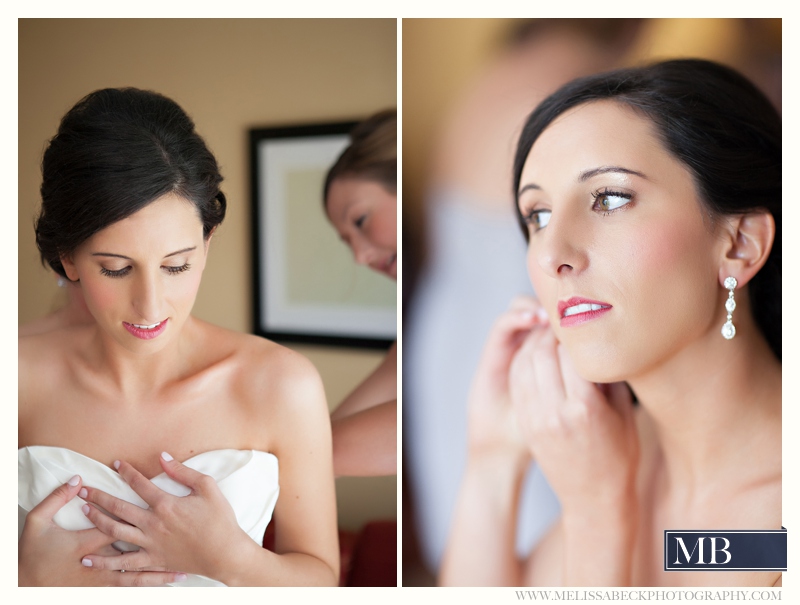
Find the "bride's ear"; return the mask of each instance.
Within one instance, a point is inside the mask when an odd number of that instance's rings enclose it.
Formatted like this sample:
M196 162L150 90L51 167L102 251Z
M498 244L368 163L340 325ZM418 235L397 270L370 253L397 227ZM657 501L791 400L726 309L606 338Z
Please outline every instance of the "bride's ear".
M720 267L719 280L722 285L726 277L732 276L737 279L739 286L745 285L761 269L768 259L774 241L776 228L772 214L766 211L758 211L730 218L727 225L724 229L724 253Z
M60 261L68 279L73 282L76 282L78 279L78 274L73 261L71 255L60 255Z
M211 231L204 241L204 253L205 257L207 257L210 244L211 240L215 233L217 229L216 225Z

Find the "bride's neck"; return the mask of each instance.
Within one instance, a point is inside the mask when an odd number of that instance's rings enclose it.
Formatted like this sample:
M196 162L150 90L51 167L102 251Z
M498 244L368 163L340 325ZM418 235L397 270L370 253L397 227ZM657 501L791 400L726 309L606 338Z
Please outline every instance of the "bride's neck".
M151 354L134 353L124 348L107 334L98 329L94 333L87 361L99 373L108 379L114 390L118 391L122 401L135 402L150 398L185 375L192 358L192 342L196 332L196 321L190 316L181 328L180 333L161 349Z
M654 369L628 381L638 398L644 411L653 421L670 487L683 491L681 497L690 500L701 498L711 485L742 485L758 478L780 458L781 386L781 365L749 315L736 322L737 333L734 339L726 341L715 328Z

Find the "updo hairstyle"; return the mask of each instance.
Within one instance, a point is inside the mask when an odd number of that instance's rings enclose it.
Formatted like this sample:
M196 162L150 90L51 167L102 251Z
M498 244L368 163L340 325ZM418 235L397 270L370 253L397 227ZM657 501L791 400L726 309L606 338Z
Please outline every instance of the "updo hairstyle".
M203 224L205 239L223 221L226 210L226 198L219 188L222 179L217 163L189 117L175 102L157 93L133 88L98 90L84 97L63 118L56 134L46 148L42 162L41 211L35 225L37 243L43 263L48 263L61 277L66 277L60 256L70 254L87 239L104 228L128 217L165 194L173 193L193 203Z

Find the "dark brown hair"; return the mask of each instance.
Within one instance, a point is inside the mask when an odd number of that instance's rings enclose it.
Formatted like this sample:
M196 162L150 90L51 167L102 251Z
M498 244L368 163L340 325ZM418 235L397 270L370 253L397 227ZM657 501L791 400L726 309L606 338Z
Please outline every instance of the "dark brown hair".
M204 227L205 238L225 218L226 200L219 187L222 180L216 160L197 132L191 119L175 102L157 93L133 88L98 90L84 97L63 117L58 130L45 151L42 164L42 207L35 226L37 243L43 262L48 264L60 275L66 277L60 258L72 252L91 236L108 226L126 218L167 193L174 193L194 204Z

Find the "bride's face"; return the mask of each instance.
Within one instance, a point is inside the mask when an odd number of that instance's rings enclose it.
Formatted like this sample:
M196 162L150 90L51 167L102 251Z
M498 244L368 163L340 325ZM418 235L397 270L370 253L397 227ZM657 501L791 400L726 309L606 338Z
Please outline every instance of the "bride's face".
M582 377L597 382L609 382L632 378L665 361L699 337L719 334L725 311L719 305L718 272L722 241L701 203L690 171L664 148L651 122L631 109L611 100L579 105L561 115L542 134L532 148L524 166L520 183L519 208L528 225L530 239L527 260L529 274L536 292L547 311L558 340L564 344Z
M112 224L89 238L68 258L61 259L71 280L78 279L88 308L101 328L123 347L133 352L148 353L159 350L176 336L190 314L199 286L206 259L207 243L203 237L203 225L193 204L173 194L167 194L125 219Z

